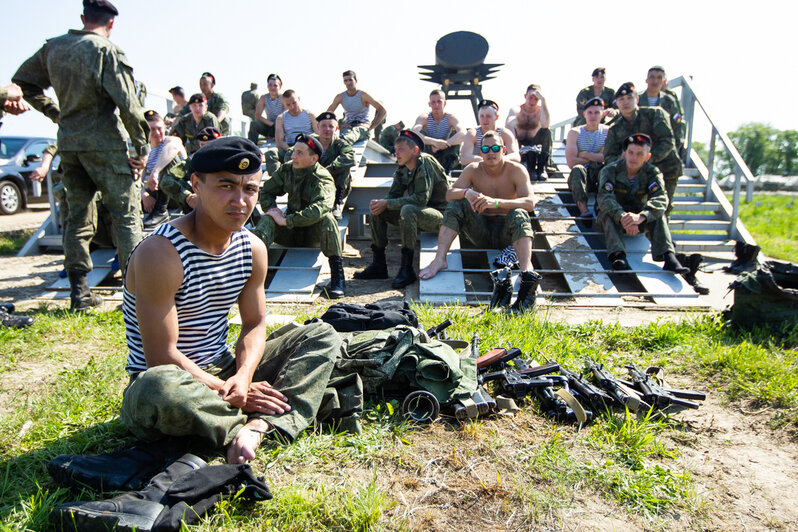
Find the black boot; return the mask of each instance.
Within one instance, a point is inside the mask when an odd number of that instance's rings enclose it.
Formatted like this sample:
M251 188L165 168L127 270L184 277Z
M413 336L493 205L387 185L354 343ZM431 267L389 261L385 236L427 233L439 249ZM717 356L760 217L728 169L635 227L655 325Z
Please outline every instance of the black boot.
M104 501L66 503L53 509L50 515L50 522L59 530L96 531L114 530L123 531L150 531L167 503L166 492L179 478L191 472L207 466L204 460L192 454L185 454L179 459L173 462L151 479L145 488L137 492L126 493Z
M31 316L26 316L12 315L13 309L13 304L4 304L0 306L0 324L5 327L22 328L27 327L33 324L34 320ZM6 310L9 308L12 310Z
M689 273L689 269L681 264L677 259L673 252L668 252L663 255L663 270L667 271L671 271L680 274L685 274Z
M388 278L388 273L385 252L386 251L384 247L378 247L373 244L371 246L373 254L373 262L363 270L354 273L354 278L359 280L376 279L384 279Z
M144 229L149 229L154 228L163 223L169 220L168 205L169 197L162 191L158 189L156 197L156 202L151 212L144 218L143 225Z
M325 289L328 299L337 299L345 296L345 281L342 257L334 255L328 258L331 272L331 278L329 284Z
M632 270L626 259L626 255L624 251L619 251L613 253L608 257L611 263L613 270L618 271L627 271Z
M495 270L490 273L494 286L488 310L498 309L503 309L509 306L512 295L512 271L509 266L504 268Z
M76 311L85 311L93 307L99 306L103 300L99 295L92 294L87 282L87 272L71 270L66 272L68 277L71 289L70 297L71 301L70 309Z
M537 154L536 169L537 176L538 181L543 182L547 181L548 176L546 171L546 167L549 160L549 153L542 152Z
M522 150L522 160L529 174L530 178L530 182L534 182L538 180L537 165L537 157L538 153L530 146L527 150Z
M543 276L534 271L526 271L521 273L520 285L516 301L513 304L508 310L513 314L519 314L530 311L534 308L536 300L536 291Z
M696 274L703 259L703 256L699 254L692 254L688 256L681 254L676 254L676 258L681 264L689 269L688 273L682 275L686 282L691 285L696 293L703 295L709 294L710 290L697 279Z
M397 289L403 288L411 284L418 279L413 267L414 249L402 247L401 251L401 265L398 273L392 283L392 288Z

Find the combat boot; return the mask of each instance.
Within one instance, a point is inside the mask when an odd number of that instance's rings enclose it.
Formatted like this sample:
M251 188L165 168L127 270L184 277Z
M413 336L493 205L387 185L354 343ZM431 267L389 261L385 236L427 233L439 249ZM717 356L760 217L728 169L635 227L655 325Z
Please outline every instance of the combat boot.
M536 302L536 291L542 278L540 274L534 271L526 271L521 273L519 290L516 300L508 310L511 313L515 315L531 311L534 307Z
M399 271L392 283L392 288L397 289L403 288L411 284L418 279L413 267L414 249L402 247L401 250L401 263Z
M622 251L618 251L613 253L608 257L611 263L613 270L618 271L627 271L632 270L626 259L626 253Z
M373 254L373 262L368 266L362 270L354 273L354 278L359 280L376 279L384 279L388 278L388 272L385 251L386 253L385 247L378 247L372 243L371 247Z
M503 309L509 306L512 295L512 271L509 266L504 268L495 270L490 272L491 279L493 280L494 286L488 310L499 309Z
M548 180L548 175L546 169L547 163L549 159L549 153L542 152L537 155L536 166L537 180L540 182L544 182Z
M0 324L5 327L22 328L27 327L32 325L34 321L33 317L27 316L12 315L14 306L11 304L0 305Z
M688 256L681 254L677 254L676 257L682 265L689 269L688 273L682 275L686 282L691 285L696 293L703 295L709 294L710 290L697 279L696 274L703 259L703 256L699 254L692 254Z
M170 464L150 480L142 490L123 494L105 501L77 502L66 503L53 509L50 515L50 521L58 530L97 531L115 530L122 531L150 531L161 513L166 507L167 500L166 492L179 478L191 472L207 466L205 461L193 454L186 454Z
M345 296L345 280L342 257L341 256L333 255L328 258L331 272L331 278L329 284L325 289L328 299L338 299Z
M146 229L152 229L169 220L168 205L169 197L162 191L158 189L156 197L156 202L153 208L143 220L143 227Z
M663 255L663 270L667 271L671 271L675 273L683 275L689 273L690 270L679 262L673 252L668 252Z
M70 309L74 311L85 311L102 304L102 299L99 295L92 294L87 282L87 272L77 271L73 270L66 273L68 277L71 289L70 296L71 304Z

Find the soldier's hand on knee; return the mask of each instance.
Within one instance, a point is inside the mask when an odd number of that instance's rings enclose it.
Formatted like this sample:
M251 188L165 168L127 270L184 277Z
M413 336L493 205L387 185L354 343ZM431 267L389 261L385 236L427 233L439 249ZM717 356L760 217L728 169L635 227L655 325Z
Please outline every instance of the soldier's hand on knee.
M220 397L225 401L238 408L244 408L246 404L250 382L247 376L242 374L236 374L225 381L225 382L218 392Z
M387 201L383 199L377 200L371 200L369 204L369 210L372 215L378 215L384 212L387 208Z
M274 207L269 209L265 214L269 216L274 220L277 225L282 226L286 226L286 218L283 212L278 208Z
M251 383L249 389L247 396L245 411L250 413L275 414L280 414L291 410L287 397L273 387L266 381Z
M483 195L485 194L480 193L470 201L472 208L475 212L481 213L487 209L491 201L494 201L490 197Z

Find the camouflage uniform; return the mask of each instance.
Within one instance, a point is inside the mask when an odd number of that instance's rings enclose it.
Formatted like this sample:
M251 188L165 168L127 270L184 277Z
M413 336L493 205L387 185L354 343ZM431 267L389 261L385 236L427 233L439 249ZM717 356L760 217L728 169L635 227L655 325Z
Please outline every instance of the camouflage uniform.
M441 225L448 227L457 232L461 239L478 248L503 249L524 237L534 238L529 212L522 209L512 209L504 216L489 216L476 213L466 199L451 201L447 205Z
M332 140L330 145L323 153L318 162L322 166L327 169L334 179L336 189L335 204L344 202L349 195L351 190L351 170L355 163L355 152L350 143L343 139L337 137ZM320 138L314 134L315 139Z
M70 211L64 235L65 266L68 271L87 272L93 268L89 252L89 244L95 231L92 221L90 207L98 190L102 193L102 201L109 210L116 232L120 264L124 267L131 252L141 239L140 183L134 179L128 163L127 136L137 155L147 155L150 149L147 139L149 129L137 99L132 70L123 51L108 39L90 31L70 30L67 34L48 40L42 48L22 65L12 80L22 87L26 100L35 108L59 124L58 143ZM42 92L51 84L58 98L58 105Z
M241 104L243 114L251 119L248 132L248 139L256 143L257 143L259 131L258 125L263 125L255 119L255 112L260 96L255 88L245 92L241 96Z
M633 119L627 122L620 113L611 123L605 143L604 150L605 164L609 164L621 158L623 140L629 136L638 133L643 133L650 136L652 141L650 162L658 168L664 175L666 192L669 201L668 212L672 209L671 205L679 177L683 174L683 166L676 152L673 137L673 132L670 126L668 117L663 109L656 107L646 107L636 109Z
M579 92L576 98L576 117L572 125L574 127L585 124L586 122L583 116L584 106L589 100L595 97L594 88L592 84ZM599 96L604 101L606 108L614 107L613 102L615 98L615 93L614 89L605 86Z
M209 112L217 117L221 111L230 112L229 105L224 96L219 93L214 92L207 98L208 112ZM230 134L231 119L228 114L224 119L220 121L220 126L218 126L223 136L226 136Z
M448 184L443 168L433 156L423 153L418 158L415 169L411 171L405 166L400 166L395 172L392 184L387 196L387 209L378 215L369 215L369 223L372 241L377 248L387 247L387 224L398 225L400 229L402 247L415 250L419 249L418 240L419 230L437 233L441 222L446 204L445 196Z
M341 352L341 338L328 323L316 322L267 340L261 361L253 376L253 382L267 381L287 397L292 410L281 414L248 414L221 399L218 393L194 379L190 373L172 364L153 367L134 376L124 392L120 417L122 421L135 436L142 439L157 439L167 436L192 436L204 444L214 448L221 448L229 444L244 424L251 418L264 419L291 441L314 421L327 391L329 379L335 363ZM234 376L237 362L231 353L202 370L224 380Z
M264 215L253 230L268 246L275 242L285 246L319 246L325 256L341 256L342 250L337 221L331 213L335 197L335 184L329 172L317 163L307 168L295 170L292 161L284 164L268 179L263 182L259 195L259 202L264 213L269 209L276 206L276 197L288 193L288 206L286 212L286 227L278 226L271 216Z
M340 131L340 137L351 144L354 144L361 141L369 139L371 131L366 127L361 126L349 127L348 126Z
M381 145L392 154L394 154L394 144L399 135L400 131L393 124L383 129L379 136L379 144Z
M686 124L683 120L681 107L676 99L664 92L660 92L657 106L663 108L670 117L670 124L674 134L676 148L678 153L679 148L683 146L686 135ZM639 96L639 107L650 107L649 99L645 92Z
M170 134L178 137L182 140L188 154L191 155L199 149L199 141L195 138L200 131L206 127L214 127L220 130L220 124L215 114L208 111L203 116L198 125L195 121L193 114L190 113L178 119L171 131Z
M652 255L655 260L661 260L664 254L675 251L665 215L668 199L664 189L664 183L660 169L649 163L645 163L633 179L629 178L626 171L626 161L622 159L604 167L600 174L599 190L597 199L599 208L598 222L604 233L608 254L625 251L623 236L625 232L620 222L621 216L626 212L638 213L646 216L646 221L641 226L641 230L652 243Z
M588 202L588 194L598 192L599 173L605 164L591 161L583 165L575 165L570 172L567 183L575 202Z
M193 189L190 182L191 171L190 166L191 157L181 161L177 156L161 171L161 175L158 187L166 194L170 201L175 202L185 214L193 210L186 202L189 195L193 193Z

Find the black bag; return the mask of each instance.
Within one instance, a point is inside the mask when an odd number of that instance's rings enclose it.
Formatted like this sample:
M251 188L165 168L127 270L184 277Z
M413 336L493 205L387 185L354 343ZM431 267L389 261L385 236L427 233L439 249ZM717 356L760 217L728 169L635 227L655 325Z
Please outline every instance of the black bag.
M750 328L755 325L777 328L798 325L798 268L795 264L772 261L767 261L755 271L742 273L729 287L734 290L734 303L731 308L731 323L744 328Z
M410 309L409 304L403 301L383 301L365 305L338 303L330 306L322 316L305 322L306 325L319 319L332 325L337 332L349 332L369 330L379 330L388 329L399 325L418 326L418 320L414 311Z

